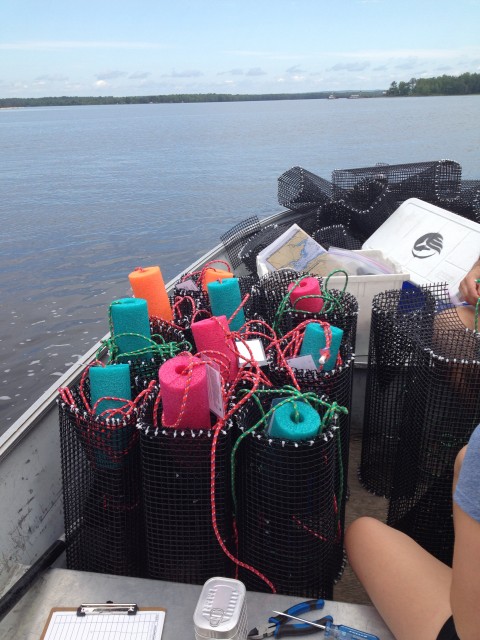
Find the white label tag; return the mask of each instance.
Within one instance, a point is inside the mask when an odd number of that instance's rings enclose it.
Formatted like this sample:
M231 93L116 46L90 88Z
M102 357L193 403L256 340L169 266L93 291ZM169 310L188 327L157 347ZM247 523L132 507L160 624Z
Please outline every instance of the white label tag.
M317 370L317 366L315 364L312 355L307 355L301 356L286 360L290 367L298 369L311 370Z
M200 290L193 280L189 279L176 285L176 288L180 290L191 291L195 292Z
M260 339L253 339L251 340L247 340L243 342L239 341L235 342L236 349L241 355L238 360L238 364L240 367L248 363L248 367L252 357L257 362L260 367L268 364L263 345Z
M223 386L222 377L217 364L211 361L206 364L207 382L208 392L209 408L217 417L221 418L225 417L224 405L222 391Z

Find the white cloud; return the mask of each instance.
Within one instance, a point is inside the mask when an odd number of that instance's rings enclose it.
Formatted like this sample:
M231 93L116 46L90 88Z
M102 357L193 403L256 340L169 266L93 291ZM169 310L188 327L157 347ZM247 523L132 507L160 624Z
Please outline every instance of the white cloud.
M362 71L370 66L370 62L352 62L350 63L338 63L327 69L327 71L350 71L348 72Z
M173 70L171 74L162 74L162 77L177 78L186 78L199 77L205 75L201 71L191 69L193 70L189 70L179 71Z
M63 75L57 74L45 74L47 75L42 75L37 77L34 81L41 82L66 82L68 79L68 77Z
M217 73L217 75L243 75L244 73L243 69L239 68L235 68L227 71L222 71Z
M303 73L303 69L301 69L300 65L295 65L291 67L287 69L286 68L286 73L294 75L296 75L300 73Z
M107 80L116 79L121 77L125 77L127 74L126 72L117 70L112 70L108 71L102 72L95 74L95 77L99 80Z
M131 73L128 77L130 79L144 80L151 76L151 73L149 72L139 72L135 73Z
M95 87L100 88L104 88L110 85L109 84L106 80L105 80L97 80L94 84Z
M250 68L246 73L247 76L261 76L266 75L266 72L259 67L254 67L256 68Z

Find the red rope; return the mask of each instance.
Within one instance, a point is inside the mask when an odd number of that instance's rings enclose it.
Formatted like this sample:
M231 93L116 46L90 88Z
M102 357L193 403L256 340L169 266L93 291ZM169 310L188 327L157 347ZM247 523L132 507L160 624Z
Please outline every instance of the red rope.
M215 461L217 443L219 434L225 423L224 421L220 421L215 429L212 442L211 459L211 506L212 524L216 538L222 550L225 554L235 565L251 572L264 582L271 589L272 593L276 593L276 589L272 582L258 570L240 560L230 552L223 541L218 528L216 510L215 485L216 473L216 459Z

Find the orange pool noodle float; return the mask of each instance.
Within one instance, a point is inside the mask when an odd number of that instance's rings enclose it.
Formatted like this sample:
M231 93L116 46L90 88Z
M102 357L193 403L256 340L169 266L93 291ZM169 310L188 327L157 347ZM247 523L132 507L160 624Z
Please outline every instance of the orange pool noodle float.
M202 289L207 292L207 285L212 282L220 280L221 281L228 278L231 278L235 275L231 272L223 269L210 268L206 268L203 274L202 283Z
M172 310L160 268L156 266L140 267L131 272L128 277L135 297L145 299L147 302L149 316L157 317L169 321L173 321L173 315Z

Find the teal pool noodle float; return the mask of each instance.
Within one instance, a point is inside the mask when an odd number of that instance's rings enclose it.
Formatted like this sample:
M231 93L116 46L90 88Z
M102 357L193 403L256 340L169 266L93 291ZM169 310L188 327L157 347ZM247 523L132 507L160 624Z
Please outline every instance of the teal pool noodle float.
M139 334L150 340L151 335L147 301L140 298L121 298L111 303L110 308L111 318L113 327L112 336L114 339L120 355L126 353L126 354L138 351L148 346L148 341L140 337L132 335L119 335L122 334ZM146 353L144 357L151 357L151 354Z
M106 397L112 397L119 398L119 400L102 400L98 405L95 411L97 416L107 409L114 409L124 406L126 400L131 400L130 368L128 364L115 364L117 365L93 366L89 368L90 392L90 404L92 408L99 399Z
M222 280L209 282L207 286L212 313L212 315L217 316L225 315L229 319L242 302L240 287L238 278L231 277ZM229 324L230 331L238 331L245 323L245 316L242 307L233 319Z
M299 440L311 439L317 436L320 426L320 417L317 411L308 404L300 400L290 400L284 404L280 405L275 408L270 426L269 433L271 437L296 441Z
M302 345L300 351L300 356L311 355L317 367L321 366L320 365L321 350L326 347L325 329L320 324L312 322L307 325L304 334ZM335 368L337 358L343 335L343 330L339 328L330 325L332 335L330 347L330 356L321 368L322 371L329 371Z

